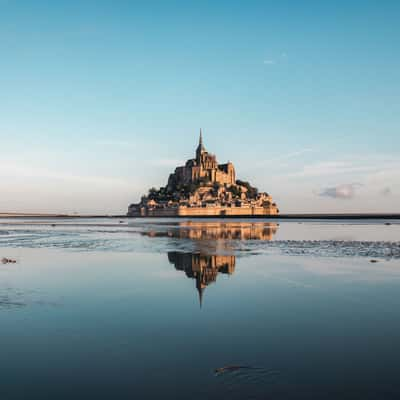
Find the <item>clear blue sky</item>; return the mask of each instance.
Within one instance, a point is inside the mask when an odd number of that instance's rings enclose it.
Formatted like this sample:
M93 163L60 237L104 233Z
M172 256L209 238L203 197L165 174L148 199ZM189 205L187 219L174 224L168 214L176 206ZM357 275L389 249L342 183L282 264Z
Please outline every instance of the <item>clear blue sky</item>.
M400 1L159 1L26 1L0 0L0 180L2 187L0 211L42 211L125 212L128 203L135 201L151 186L163 185L176 164L192 156L197 142L199 127L203 128L206 147L222 161L233 160L239 177L251 181L274 196L283 211L400 211Z

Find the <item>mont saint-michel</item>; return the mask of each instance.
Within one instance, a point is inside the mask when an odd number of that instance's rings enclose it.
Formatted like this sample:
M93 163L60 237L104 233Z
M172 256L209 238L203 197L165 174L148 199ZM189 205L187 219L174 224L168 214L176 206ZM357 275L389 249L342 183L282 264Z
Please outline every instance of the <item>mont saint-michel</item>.
M260 192L248 182L237 179L234 165L230 162L219 164L215 155L208 152L203 143L202 133L200 129L199 143L195 153L195 157L186 161L185 165L176 167L175 171L169 175L167 185L158 189L152 187L148 193L142 197L140 202L129 206L128 211L128 216L154 217L191 216L258 216L277 215L279 211L271 196L265 192Z

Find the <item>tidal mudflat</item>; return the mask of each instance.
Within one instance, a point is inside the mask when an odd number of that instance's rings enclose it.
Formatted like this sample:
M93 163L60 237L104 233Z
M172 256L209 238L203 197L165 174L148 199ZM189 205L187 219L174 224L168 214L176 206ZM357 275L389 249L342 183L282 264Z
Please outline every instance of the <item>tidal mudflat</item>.
M103 399L208 399L325 398L366 399L399 398L400 338L400 221L315 221L127 219L33 219L0 219L0 259L16 261L0 263L0 340L2 352L0 399L90 398Z

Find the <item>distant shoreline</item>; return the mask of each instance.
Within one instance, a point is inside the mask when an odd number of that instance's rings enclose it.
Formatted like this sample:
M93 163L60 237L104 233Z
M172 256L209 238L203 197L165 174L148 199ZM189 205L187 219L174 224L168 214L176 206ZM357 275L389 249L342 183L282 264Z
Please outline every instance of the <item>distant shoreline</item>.
M240 218L245 219L280 219L284 220L289 219L307 219L330 220L353 219L357 220L374 219L400 219L400 213L293 213L291 214L286 214L262 216L220 216L216 217L204 216L195 216L169 217L167 218L188 219L236 219ZM0 213L0 219L15 218L33 218L38 219L55 218L64 219L107 218L119 218L140 219L147 218L152 219L165 218L167 217L129 217L125 215L111 214L94 214L90 215L78 214L51 214L29 213Z

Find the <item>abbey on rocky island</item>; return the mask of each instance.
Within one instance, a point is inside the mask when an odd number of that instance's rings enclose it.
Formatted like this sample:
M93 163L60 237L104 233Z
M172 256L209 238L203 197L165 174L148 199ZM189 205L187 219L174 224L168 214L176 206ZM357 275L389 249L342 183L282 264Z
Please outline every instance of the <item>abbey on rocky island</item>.
M229 162L225 164L217 164L216 156L207 152L203 144L202 133L200 129L199 145L196 150L196 157L187 161L185 165L176 168L174 173L170 175L168 182L168 188L173 189L178 184L196 184L196 182L203 182L214 183L222 185L233 185L236 183L235 170L233 164Z
M142 197L139 203L129 205L128 216L153 216L157 217L166 216L232 216L275 215L280 212L268 193L261 193L247 182L237 180L234 165L230 162L223 164L218 164L216 156L207 152L203 143L202 133L200 129L199 143L196 151L195 158L187 160L184 166L180 166L175 169L174 173L170 174L167 185L158 189L151 188L148 194Z

